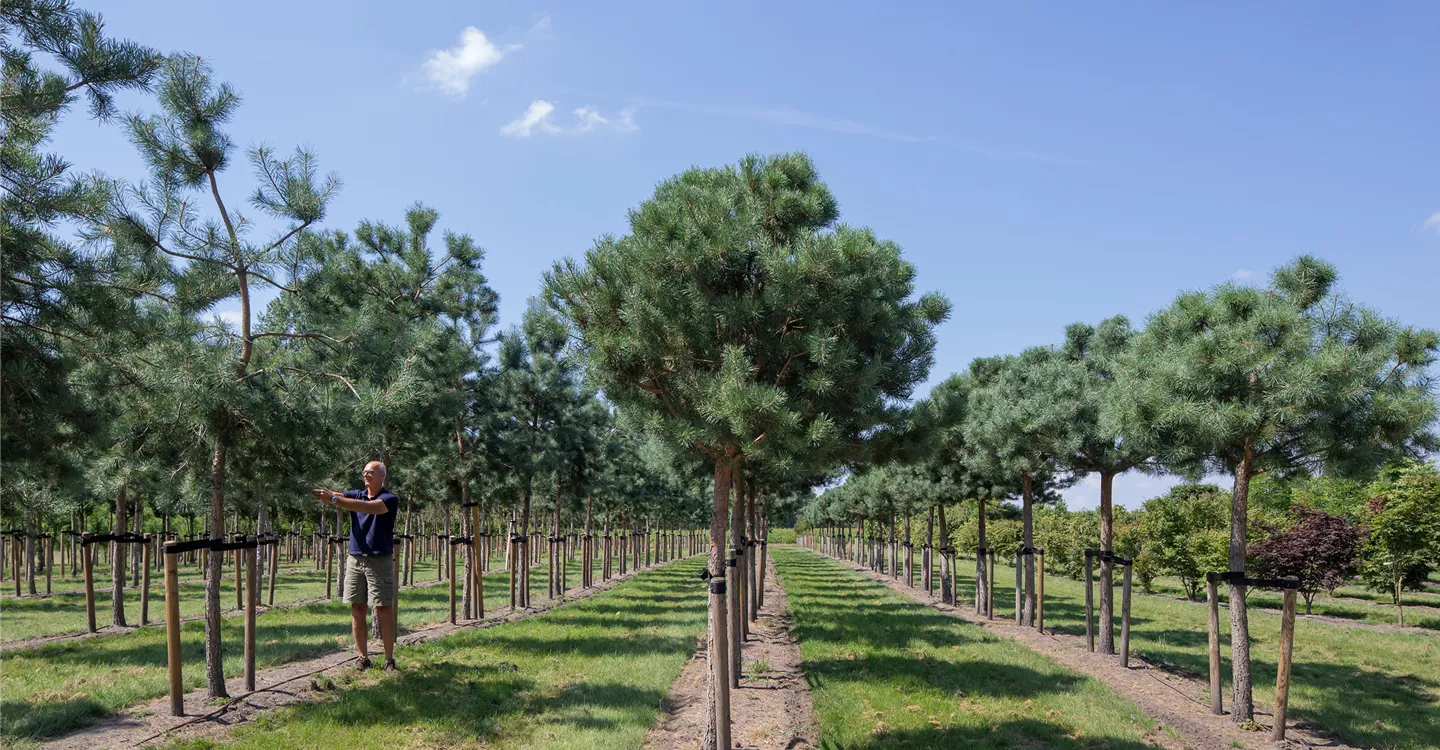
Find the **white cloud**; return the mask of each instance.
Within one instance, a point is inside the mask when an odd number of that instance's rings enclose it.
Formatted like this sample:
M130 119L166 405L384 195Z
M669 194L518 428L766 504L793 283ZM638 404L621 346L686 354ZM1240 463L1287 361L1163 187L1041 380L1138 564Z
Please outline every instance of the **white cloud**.
M556 124L552 116L556 107L551 102L538 98L530 104L522 115L499 129L502 135L525 138L537 132L548 135L578 135L600 129L607 129L619 132L633 132L639 129L634 120L634 107L619 111L613 118L604 117L593 107L583 106L573 111L576 121L567 127Z
M1240 268L1232 274L1232 279L1240 280L1247 279L1253 276L1254 272L1250 269L1246 268Z
M440 90L448 94L463 97L468 91L473 77L485 69L496 65L508 54L521 48L517 43L501 48L489 40L482 31L472 26L462 30L459 44L451 49L433 51L424 63L425 74Z
M1440 211L1437 211L1422 222L1422 227L1429 230L1440 232Z
M528 36L542 39L549 38L552 31L551 16L547 13L531 26L528 32Z
M549 118L554 109L554 105L544 100L535 100L520 117L502 127L500 131L502 135L521 137L529 137L535 129L539 129L543 132L551 132L555 127Z

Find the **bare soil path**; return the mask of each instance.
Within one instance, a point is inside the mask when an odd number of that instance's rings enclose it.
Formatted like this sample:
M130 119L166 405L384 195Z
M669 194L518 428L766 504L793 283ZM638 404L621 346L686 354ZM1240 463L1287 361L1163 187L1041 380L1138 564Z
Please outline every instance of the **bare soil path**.
M767 566L762 612L751 628L751 639L741 647L744 672L738 689L732 690L732 738L737 748L760 750L791 750L817 747L817 725L811 693L802 671L799 646L793 635L793 618L789 612L784 586L771 559ZM702 635L695 654L672 685L663 711L642 747L648 750L690 750L699 746L704 733L706 683L709 669L704 640Z

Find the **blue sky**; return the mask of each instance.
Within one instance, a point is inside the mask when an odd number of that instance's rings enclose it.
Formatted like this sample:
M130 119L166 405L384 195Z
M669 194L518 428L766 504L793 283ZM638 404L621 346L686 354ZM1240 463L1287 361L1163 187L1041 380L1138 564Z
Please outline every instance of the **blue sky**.
M502 296L502 323L513 324L553 260L582 254L599 234L624 232L626 211L648 196L657 182L692 165L723 165L749 152L807 151L840 201L842 217L899 243L919 270L918 289L944 291L956 313L942 329L932 384L981 356L1057 341L1066 323L1124 313L1137 322L1182 291L1236 279L1261 283L1270 269L1303 252L1337 263L1347 292L1408 323L1440 329L1440 43L1440 3L1390 2L933 4L833 3L469 3L249 2L240 6L154 1L80 3L105 15L109 32L166 50L199 53L245 97L230 132L241 145L308 146L345 181L325 226L351 230L361 218L398 222L417 199L441 211L441 227L471 234L488 251L487 274ZM142 167L118 129L89 122L77 111L57 130L57 147L80 168L139 179ZM1171 482L1157 478L1121 478L1116 500L1133 507ZM236 167L228 177L232 205L248 194L249 176ZM1095 505L1093 481L1070 491L1071 508ZM144 97L129 97L128 108L150 108Z

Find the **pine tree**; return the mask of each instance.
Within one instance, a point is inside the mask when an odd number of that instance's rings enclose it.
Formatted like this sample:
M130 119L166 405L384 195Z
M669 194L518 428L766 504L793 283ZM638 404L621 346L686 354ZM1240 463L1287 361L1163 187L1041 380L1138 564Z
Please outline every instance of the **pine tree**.
M970 396L970 410L963 429L969 453L966 460L986 476L1018 479L1022 504L1022 546L1034 548L1033 508L1038 497L1043 499L1045 490L1065 485L1065 481L1058 477L1060 457L1075 454L1080 437L1076 428L1082 403L1065 378L1066 364L1053 349L1038 347L1025 350L1019 356L981 359L971 364L971 373L977 386ZM1024 596L1021 625L1033 625L1036 607L1035 562L1033 554L1024 556Z
M1234 477L1230 515L1229 569L1242 574L1246 569L1248 498L1251 478L1265 472L1365 474L1398 455L1436 448L1433 426L1437 409L1426 373L1440 342L1435 332L1405 328L1335 292L1337 274L1333 266L1306 255L1274 271L1268 290L1227 284L1206 292L1188 292L1154 315L1115 365L1116 381L1105 412L1113 430L1172 469L1186 474L1229 473ZM1230 598L1234 720L1242 722L1253 719L1248 622L1244 583L1230 583Z
M647 431L707 456L713 466L710 571L723 576L726 514L735 464L746 459L783 466L809 451L833 451L889 417L892 400L903 400L928 371L933 347L932 328L948 314L948 303L936 294L910 301L914 272L894 244L879 240L870 231L836 225L837 204L805 156L749 157L734 167L692 170L659 185L654 196L631 213L629 235L602 238L580 264L566 260L546 276L547 293L581 336L592 374L602 391ZM728 714L723 709L707 727L707 745L728 741ZM711 596L712 636L724 636L724 597ZM712 691L726 676L712 641Z
M235 113L240 97L226 84L214 82L209 65L192 55L167 58L161 73L158 93L163 114L147 117L136 114L129 119L130 136L152 173L152 183L137 186L114 200L107 229L119 248L167 260L174 275L167 299L178 335L155 343L144 352L155 388L169 393L195 417L210 454L211 533L218 536L224 528L228 452L239 435L275 412L266 379L277 375L257 353L257 344L266 338L283 339L314 335L305 331L256 330L252 298L253 285L265 284L282 293L297 293L307 268L296 238L321 219L339 183L335 177L318 178L314 156L301 150L285 160L263 145L248 153L260 187L250 196L250 204L280 225L266 240L254 241L252 223L223 198L220 181L233 156L234 146L222 127ZM210 555L206 595L206 643L208 692L211 697L226 697L220 649L220 555ZM217 318L205 321L197 317L226 298L239 300L238 325L233 329ZM210 214L201 213L197 199L210 204Z
M1113 553L1113 484L1115 476L1146 465L1151 457L1143 447L1121 439L1118 433L1102 424L1101 411L1107 400L1106 391L1115 386L1114 361L1125 351L1134 335L1128 320L1121 315L1104 320L1097 328L1078 322L1067 327L1065 344L1059 353L1069 367L1061 368L1066 377L1056 388L1075 400L1077 407L1070 428L1073 434L1073 450L1058 456L1058 466L1078 478L1093 473L1099 475L1099 549L1104 553ZM1098 651L1107 654L1114 654L1113 591L1113 562L1103 557L1100 564L1099 630Z

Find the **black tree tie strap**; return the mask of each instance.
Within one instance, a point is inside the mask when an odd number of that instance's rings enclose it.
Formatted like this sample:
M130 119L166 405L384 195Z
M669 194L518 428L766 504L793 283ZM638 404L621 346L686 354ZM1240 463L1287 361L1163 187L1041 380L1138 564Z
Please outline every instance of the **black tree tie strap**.
M1226 582L1235 585L1240 585L1264 588L1299 589L1299 582L1298 578L1274 579L1261 579L1247 578L1243 571L1229 571L1227 572L1213 572L1205 574L1207 582L1214 583Z

